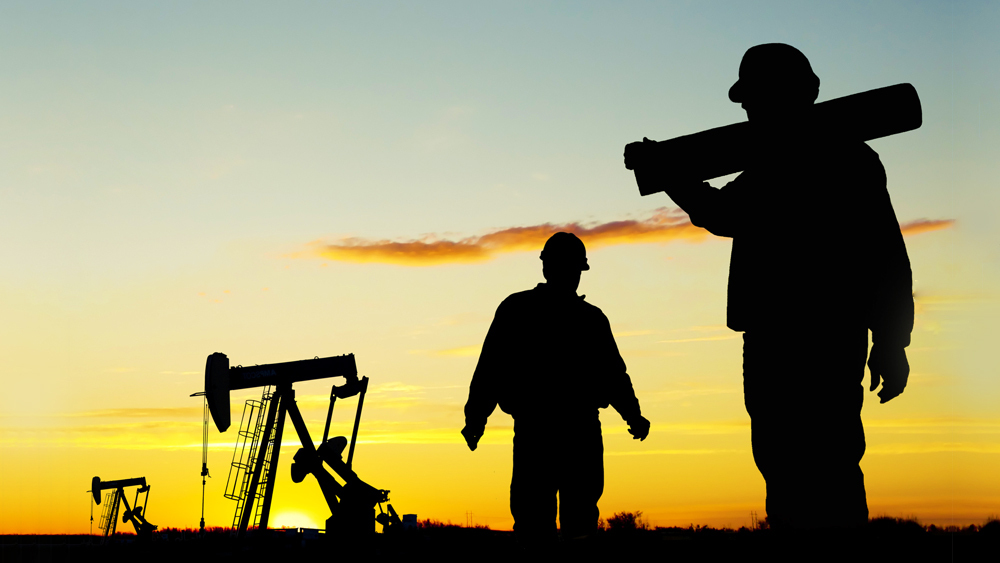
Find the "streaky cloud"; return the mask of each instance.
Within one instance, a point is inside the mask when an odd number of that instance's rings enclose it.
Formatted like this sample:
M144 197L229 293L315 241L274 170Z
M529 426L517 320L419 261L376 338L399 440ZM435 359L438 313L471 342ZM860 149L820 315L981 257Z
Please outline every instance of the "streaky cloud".
M606 451L604 455L613 456L630 456L661 455L706 455L732 453L743 453L747 450L733 449L662 449L660 450L646 450L624 451Z
M195 419L201 415L202 411L202 406L194 406L192 407L128 408L118 408L70 413L63 415L69 417L98 418L150 418L154 417L163 418L184 418Z
M445 264L484 262L504 253L540 250L551 234L562 231L576 234L591 248L624 244L663 243L684 240L699 242L709 236L707 231L692 225L686 214L676 209L660 208L644 219L634 219L592 224L577 222L562 224L545 223L538 225L506 228L482 235L450 240L433 235L405 241L373 240L356 237L345 238L333 243L314 243L309 251L295 255L317 257L344 262L393 264L411 266L429 266Z
M538 225L505 228L482 235L455 239L450 239L434 234L407 240L376 240L359 237L347 237L331 243L319 241L310 244L306 251L292 254L295 258L306 257L353 263L377 263L410 266L426 266L485 262L503 253L538 251L552 234L562 231L577 234L590 249L608 246L631 244L667 243L681 241L700 243L712 236L705 230L693 225L687 215L679 209L665 207L654 210L645 218L596 223L575 222L563 224L545 223ZM903 235L911 235L950 228L956 220L938 220L921 219L900 224Z
M900 226L903 236L912 235L951 228L956 223L953 219L942 220L919 219L900 224Z

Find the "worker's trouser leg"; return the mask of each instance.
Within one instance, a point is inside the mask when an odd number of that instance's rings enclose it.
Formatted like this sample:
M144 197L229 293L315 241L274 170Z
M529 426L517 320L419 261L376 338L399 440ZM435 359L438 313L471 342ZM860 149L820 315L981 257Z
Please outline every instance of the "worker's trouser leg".
M595 430L573 434L554 432L549 428L543 430L529 429L515 423L513 474L511 484L511 511L515 521L514 527L519 542L528 545L546 544L556 539L556 516L558 512L563 538L569 538L592 534L596 531L599 514L597 503L603 492L603 444L598 423ZM557 505L557 491L561 507Z
M560 454L562 466L558 475L560 528L564 539L568 539L592 535L596 533L599 516L598 502L603 493L604 481L603 454L603 441L599 428L594 433L576 436L566 442L566 446Z
M842 332L800 335L748 333L744 334L744 384L746 408L751 418L753 457L766 482L768 523L777 528L805 528L861 525L867 521L868 515L863 476L859 463L865 451L865 438L860 416L864 391L861 385L867 353L867 330L853 328Z

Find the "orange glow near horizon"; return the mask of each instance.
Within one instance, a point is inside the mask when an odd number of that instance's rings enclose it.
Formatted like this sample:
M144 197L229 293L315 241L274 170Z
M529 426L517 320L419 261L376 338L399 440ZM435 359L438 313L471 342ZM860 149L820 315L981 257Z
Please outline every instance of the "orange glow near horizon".
M510 530L508 498L511 458L512 420L498 411L491 417L479 450L469 453L459 435L465 394L497 297L472 290L475 298L446 316L393 312L409 319L404 328L381 329L382 319L365 326L372 304L356 312L319 310L302 346L287 344L277 332L259 338L253 331L255 317L238 315L264 307L275 297L322 293L322 285L291 292L269 283L278 290L250 293L234 288L221 304L194 301L205 310L235 316L227 328L175 326L168 337L146 339L120 328L133 311L132 305L87 328L146 351L141 358L159 358L158 341L178 340L166 363L145 364L125 352L89 361L85 377L64 380L76 395L102 390L84 401L40 402L27 414L0 417L0 445L4 452L4 479L16 485L1 492L0 529L7 533L86 533L89 523L88 479L95 475L111 479L145 476L152 487L147 519L163 527L196 527L200 502L201 405L188 395L203 385L186 339L196 329L201 348L225 350L236 364L281 361L315 353L356 352L362 372L371 376L354 468L373 487L391 489L391 501L399 513L460 524L471 511L474 523ZM627 224L607 223L589 228L591 233L606 233L592 256L595 265L583 283L616 324L612 327L653 432L644 443L632 441L614 410L601 411L605 440L606 488L600 506L603 517L618 511L642 511L652 526L747 526L751 510L763 515L764 486L750 453L749 423L741 400L739 335L720 325L679 326L673 317L683 301L673 301L665 309L627 312L628 289L645 283L638 275L624 281L613 265L621 251L610 248L645 228L651 240L678 240L656 227L656 221L693 230L684 220L674 215ZM925 524L981 524L1000 502L993 474L1000 420L988 413L949 413L940 399L955 384L946 328L956 315L994 305L989 295L918 294L916 326L909 354L914 371L905 395L883 406L867 397L864 415L868 448L863 463L872 515L918 516ZM321 526L330 513L313 478L292 484L288 468L298 445L294 433L287 431L280 458L273 508L273 526ZM656 268L650 278L667 279L694 257L717 254L717 268L701 285L715 284L700 321L723 310L727 245L674 246L678 260L666 259L659 245L637 245L632 251L646 254L636 262ZM231 526L235 504L221 495L229 478L235 431L220 434L210 427L206 520L208 526ZM321 432L328 404L329 382L297 383L297 400L314 438ZM378 337L339 335L340 349L329 350L328 318L349 317ZM478 266L477 280L510 273L513 259L537 272L536 261L512 256ZM331 435L350 435L354 401L338 401ZM447 304L464 302L461 283L444 296L433 286L420 288L417 294ZM231 403L234 429L242 414L243 400L260 397L260 389L234 392ZM368 296L369 284L347 278L331 303L354 303L340 294L349 290ZM954 221L903 223L908 235L949 228ZM936 243L933 236L913 238L911 257ZM367 275L374 269L343 266L338 276ZM9 391L31 402L29 379ZM154 394L116 395L118 388L157 389ZM301 278L323 284L318 268L301 270ZM513 241L531 240L532 235L508 234ZM310 307L323 307L324 300L309 299ZM56 373L76 368L76 358ZM403 269L410 275L421 275L422 269ZM504 281L503 292L518 287Z

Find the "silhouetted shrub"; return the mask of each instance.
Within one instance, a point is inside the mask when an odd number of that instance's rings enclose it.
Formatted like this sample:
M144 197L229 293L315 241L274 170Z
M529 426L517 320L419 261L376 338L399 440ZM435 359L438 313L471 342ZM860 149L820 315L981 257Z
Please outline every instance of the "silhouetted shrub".
M878 531L887 533L898 534L902 533L909 534L920 534L927 531L925 527L914 517L908 518L897 518L884 515L869 519L869 528Z
M642 511L634 512L619 512L608 518L607 523L608 530L613 531L624 531L645 530L649 529L648 523L641 519Z
M451 528L460 528L462 527L449 521L447 523L441 522L443 521L427 518L429 519L419 520L418 523L418 528L432 529Z

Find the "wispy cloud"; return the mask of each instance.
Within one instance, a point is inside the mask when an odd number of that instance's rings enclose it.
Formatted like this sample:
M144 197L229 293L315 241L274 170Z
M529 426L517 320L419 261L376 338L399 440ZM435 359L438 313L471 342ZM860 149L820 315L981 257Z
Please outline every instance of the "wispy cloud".
M634 456L657 455L707 455L727 453L742 453L747 450L731 449L663 449L661 450L646 450L624 451L607 451L604 455L613 456Z
M939 434L947 433L954 434L1000 434L1000 419L991 419L956 417L942 417L940 418L910 419L879 419L869 420L865 422L866 429L888 433Z
M687 399L691 397L710 396L724 394L731 394L742 393L742 388L736 387L729 388L717 387L706 387L704 388L689 388L673 389L649 392L651 399L660 400L680 400Z
M678 241L701 242L709 237L708 232L692 224L686 214L678 209L660 207L644 218L597 223L574 222L562 224L545 223L537 225L505 228L482 235L455 239L433 233L407 240L371 239L359 237L348 237L332 242L317 241L310 244L306 250L290 255L296 258L316 258L355 263L380 263L413 266L430 266L444 264L484 262L504 253L538 251L552 234L562 231L576 234L591 248L628 244L666 243ZM903 235L910 235L950 228L956 221L920 219L901 224Z
M712 341L729 340L741 337L738 333L734 333L731 329L723 325L703 325L670 331L681 338L671 338L655 341L659 343L675 344Z
M193 449L201 447L200 434L201 422L183 423L167 421L150 421L141 423L19 428L0 427L0 448L65 447L143 450L158 449ZM460 423L454 423L444 426L434 421L396 421L365 419L363 432L359 436L359 443L404 444L460 444L463 440L459 432ZM236 436L232 430L219 436L212 428L210 448L215 451L232 451ZM487 433L489 438L485 443L510 443L513 433L512 427L491 424ZM325 421L324 417L317 420L305 419L314 440L318 440ZM338 424L331 427L334 435L349 435L351 423L338 420ZM298 440L286 434L282 448L299 448ZM449 416L460 422L460 407Z
M480 353L481 346L477 345L471 345L443 350L436 352L436 355L448 357L449 356L456 356L461 357L476 356Z
M942 220L919 219L900 224L901 231L904 236L951 228L956 223L953 219Z
M735 339L741 335L735 334L729 334L727 335L722 335L701 337L680 339L664 340L656 341L659 343L688 343L695 342L714 341Z
M650 330L636 330L632 331L614 332L614 338L621 338L637 336L642 336L646 335L653 334L654 331Z
M678 240L701 241L709 235L706 231L691 224L686 214L676 209L660 208L644 219L634 219L592 224L576 222L564 224L545 223L538 225L506 228L478 236L473 236L452 240L431 234L415 239L399 241L366 239L357 237L345 238L333 243L315 242L306 252L298 253L294 257L318 257L332 260L360 263L384 263L414 266L426 266L450 263L471 263L489 260L502 253L540 250L551 234L562 231L575 233L591 248L614 245L644 243L664 243Z
M159 420L150 420L139 423L125 423L69 426L27 427L0 427L0 444L4 447L91 447L125 449L153 449L195 442L190 437L197 436L201 426L201 421L183 422Z
M706 435L743 434L750 431L750 420L724 420L678 423L654 423L654 428L657 433L685 435ZM606 435L627 434L627 425L607 425L603 427Z
M470 345L461 347L438 350L410 350L409 353L416 355L428 355L442 357L463 357L478 356L481 349L481 345Z
M421 386L409 384L401 382L390 382L378 385L374 385L368 390L368 394L397 392L404 393L422 393L425 389Z
M951 295L929 295L918 292L914 294L914 300L918 313L926 309L939 311L946 310L966 310L972 308L980 308L985 305L996 305L1000 300L996 295L983 294Z
M199 419L202 415L202 406L195 406L193 407L142 408L122 408L68 413L63 416L71 417L100 418L172 418Z
M866 454L885 455L914 454L945 453L954 453L958 452L969 453L992 454L1000 453L1000 444L988 443L976 443L958 441L954 442L936 442L905 444L894 444L870 446L866 448Z

